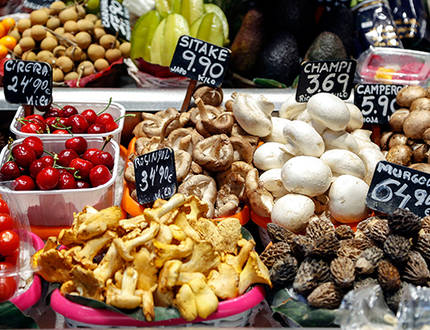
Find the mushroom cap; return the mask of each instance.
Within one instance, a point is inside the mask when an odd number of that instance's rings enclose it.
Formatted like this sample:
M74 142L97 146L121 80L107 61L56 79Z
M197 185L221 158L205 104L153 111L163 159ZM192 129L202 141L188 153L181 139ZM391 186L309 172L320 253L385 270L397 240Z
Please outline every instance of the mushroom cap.
M259 178L259 182L263 185L264 188L271 192L273 196L277 198L283 196L288 192L285 188L282 181L281 174L281 168L277 168L275 169L271 169L266 171L261 174Z
M346 223L356 222L362 220L367 217L369 211L366 205L366 198L369 186L362 180L356 177L349 175L342 175L335 179L335 180L332 184L329 191L329 210L334 219L339 222Z
M364 120L362 113L358 107L355 104L351 103L345 103L350 113L350 119L347 125L346 130L348 131L352 131L356 129L360 129L363 126Z
M267 170L275 168L281 168L289 158L294 157L285 150L285 145L277 142L266 142L258 148L254 153L253 160L254 164L258 169L263 170Z
M303 230L309 222L310 218L314 215L315 207L314 202L309 197L298 194L287 194L277 200L272 209L271 218L272 222L297 233Z
M292 121L284 122L283 134L287 142L285 147L289 153L296 155L304 155L318 157L323 153L325 148L323 139L319 133L309 124L303 121L297 120Z
M320 158L323 162L329 166L334 176L335 175L339 175L348 174L362 179L366 174L366 169L364 164L360 157L350 151L341 149L333 149L325 152Z
M294 95L290 95L281 106L279 110L279 117L292 120L293 119L294 119L302 112L306 109L306 103L300 103L295 100L295 96Z
M282 118L278 117L271 117L272 125L272 129L271 134L265 137L264 140L270 142L274 142L283 143L283 144L287 143L287 139L285 137L283 133L283 130L286 124L288 124L289 120L287 119Z
M288 160L282 168L281 176L284 185L287 190L293 193L300 193L311 197L321 195L329 188L332 177L332 173L329 166L326 165L323 161L318 158L309 156L299 156Z
M307 104L307 109L311 117L316 121L335 131L345 130L350 120L350 112L347 107L345 103L339 98L332 94L326 93L318 93L310 98Z

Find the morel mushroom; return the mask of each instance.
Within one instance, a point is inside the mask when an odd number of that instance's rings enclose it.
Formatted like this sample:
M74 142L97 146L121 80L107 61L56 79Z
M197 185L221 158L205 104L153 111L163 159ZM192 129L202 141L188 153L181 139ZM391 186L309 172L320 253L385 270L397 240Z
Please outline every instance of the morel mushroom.
M341 225L337 227L336 226L335 232L336 236L339 240L343 240L350 239L354 237L354 232L350 226L348 225Z
M380 248L376 247L371 247L366 249L361 253L356 261L355 266L356 269L358 274L369 274L373 272L376 268L378 264L379 261L383 258L384 254L383 252Z
M333 224L328 218L318 217L313 217L309 222L307 227L306 228L306 235L312 239L314 240L323 236L327 234L335 233L335 229Z
M430 272L426 262L420 253L416 251L410 251L408 260L404 269L403 279L407 281L416 285L426 285L430 277Z
M338 308L342 300L343 295L333 282L328 282L320 285L316 288L313 291L307 298L309 305L318 308L324 308L333 309Z
M407 282L402 282L399 290L391 292L384 292L384 294L385 300L389 308L395 313L397 313L399 304L404 293L407 288L408 284Z
M421 219L421 232L430 233L430 216L426 216Z
M399 271L394 265L387 260L381 260L378 264L378 281L384 291L395 291L399 289L401 284Z
M329 265L325 261L316 259L305 259L300 265L295 278L293 285L294 290L300 294L307 295L321 283L325 282L329 279L330 275Z
M377 279L370 277L364 277L366 278L362 278L358 279L355 281L353 286L354 290L356 290L373 285L377 285L378 283Z
M197 143L193 151L193 160L204 168L210 171L223 171L229 168L233 161L233 148L227 135L223 134L215 135L205 139Z
M291 248L289 243L285 242L276 242L278 243L273 243L268 245L264 251L260 254L260 258L263 262L269 269L273 266L276 261L283 257L291 252Z
M325 234L313 240L313 248L311 252L311 255L319 256L323 258L326 258L331 256L336 255L337 251L339 248L339 241L333 231Z
M276 261L273 265L269 272L271 280L273 285L277 287L284 287L293 282L297 272L298 264L296 259L292 256L288 254L281 258Z
M397 233L401 233L402 235L413 236L421 229L421 219L411 211L403 209L396 209L392 214L388 216L388 223L390 228L392 232Z
M355 274L354 263L351 259L344 257L338 257L331 262L330 266L330 270L333 277L334 281L339 287L344 288L350 287L353 283L355 279Z
M408 257L409 251L413 243L408 239L399 235L393 234L389 235L383 246L384 253L394 262L400 264L406 262Z
M428 233L424 231L420 231L418 237L416 245L416 248L422 255L427 261L430 261L430 233Z
M313 242L309 237L301 235L296 235L292 238L292 242L290 243L292 251L296 258L301 260L305 257L309 256L313 248Z
M273 243L285 241L291 245L293 238L297 235L285 228L277 224L273 223L268 223L267 226L267 232L270 238Z
M374 240L375 242L382 243L385 241L388 236L390 232L390 229L387 220L378 218L379 217L372 217L370 222L367 225L363 231L363 234L370 239Z

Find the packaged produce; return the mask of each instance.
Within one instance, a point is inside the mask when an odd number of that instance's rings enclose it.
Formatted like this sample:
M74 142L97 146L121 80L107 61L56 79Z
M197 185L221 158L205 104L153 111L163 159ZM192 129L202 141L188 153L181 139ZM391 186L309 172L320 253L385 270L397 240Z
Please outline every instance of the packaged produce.
M356 77L359 82L364 83L380 83L404 85L417 85L426 86L430 75L430 55L426 52L412 50L377 47L370 47L368 50L361 54L357 61Z
M260 257L270 271L271 279L275 289L279 289L291 286L297 294L307 297L307 302L311 307L333 309L338 308L345 294L352 290L371 284L379 284L382 288L387 305L396 313L403 289L409 284L427 286L430 273L427 265L429 256L427 242L429 217L421 219L408 210L396 209L391 215L372 216L359 223L355 234L347 225L334 226L329 218L322 216L312 219L307 226L305 235L298 235L274 223L268 223L267 228L271 241Z
M155 306L176 307L185 320L192 321L198 317L205 319L217 310L219 301L233 298L243 294L251 284L259 283L271 285L267 268L254 250L255 241L243 239L239 220L232 218L216 221L204 218L208 209L207 205L194 196L186 197L181 194L175 194L169 201L157 200L152 208L145 209L142 215L133 218L121 220L121 213L118 207L111 207L98 211L90 206L76 214L72 227L61 232L58 239L50 238L42 253L38 254L35 261L40 267L39 274L49 281L62 283L60 290L63 295L69 294L78 295L101 301L120 309L132 310L141 309L146 321L153 321L155 317ZM58 244L65 245L65 249L57 249Z
M28 137L28 138L14 141L9 147L5 147L0 155L0 161L6 181L0 186L1 194L8 204L11 211L21 219L27 219L31 225L44 226L70 226L73 219L72 215L87 205L106 207L113 204L115 191L114 185L118 170L119 148L116 142L111 140L104 148L103 152L99 152L105 143L104 139L97 137L86 138L87 150L80 156L75 150L81 152L84 148L81 139L72 138L67 142L67 146L76 149L65 149L67 140L63 137L45 138ZM20 173L16 172L16 166L8 166L11 164L10 157L14 157ZM20 166L29 170L28 174L21 174ZM40 157L45 150L53 155ZM36 141L31 149L26 145L32 141ZM55 168L59 162L65 165L60 169ZM40 159L36 159L36 150ZM93 161L100 164L94 166ZM106 161L107 166L100 163ZM13 179L15 175L19 176Z
M100 102L69 102L57 101L48 108L39 108L44 112L42 116L37 114L26 116L24 114L24 108L20 105L11 123L10 128L11 132L18 138L25 138L37 134L41 137L49 138L51 137L55 138L57 134L65 134L81 136L86 138L95 136L102 137L112 136L117 143L120 143L121 133L124 123L125 109L122 105L109 100L108 104Z

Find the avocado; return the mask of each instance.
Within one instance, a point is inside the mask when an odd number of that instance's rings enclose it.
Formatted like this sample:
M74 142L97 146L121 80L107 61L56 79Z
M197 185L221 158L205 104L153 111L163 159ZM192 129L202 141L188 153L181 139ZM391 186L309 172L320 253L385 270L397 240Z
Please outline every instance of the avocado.
M339 36L343 43L346 51L349 56L352 56L354 51L354 36L355 30L354 23L355 21L353 13L351 9L344 6L339 6L328 9L326 8L321 17L318 26L318 31L326 31L334 33Z
M246 76L251 74L263 45L264 34L263 29L263 13L256 9L250 9L246 14L242 22L240 29L236 35L231 46L231 64L234 71Z
M294 36L290 32L284 31L280 31L271 37L267 44L263 48L263 50L260 54L258 62L258 77L273 79L286 84L287 86L291 85L298 74L300 70L300 57L297 42Z
M347 58L347 54L344 46L340 38L336 34L329 32L325 31L320 33L311 45L305 55L305 60L316 61L332 60L339 59L343 59Z

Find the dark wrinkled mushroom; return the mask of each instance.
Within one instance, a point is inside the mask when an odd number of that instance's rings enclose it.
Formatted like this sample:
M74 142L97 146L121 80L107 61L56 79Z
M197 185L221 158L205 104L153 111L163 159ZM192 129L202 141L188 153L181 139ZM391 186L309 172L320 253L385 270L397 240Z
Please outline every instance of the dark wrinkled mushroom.
M214 118L210 118L208 113L211 109L211 106L205 104L201 98L195 99L199 110L201 121L204 127L209 133L216 134L230 134L232 127L234 123L234 118L232 113L228 112L223 112Z
M181 182L188 174L190 170L191 166L192 159L191 155L187 152L182 150L175 150L174 153L175 159L175 163L176 177L178 182Z
M193 151L193 160L207 170L216 172L223 171L229 168L233 161L233 147L227 135L223 134L219 134L205 139L197 143Z

